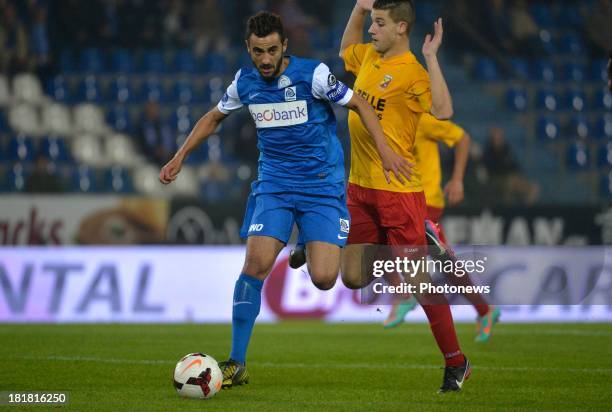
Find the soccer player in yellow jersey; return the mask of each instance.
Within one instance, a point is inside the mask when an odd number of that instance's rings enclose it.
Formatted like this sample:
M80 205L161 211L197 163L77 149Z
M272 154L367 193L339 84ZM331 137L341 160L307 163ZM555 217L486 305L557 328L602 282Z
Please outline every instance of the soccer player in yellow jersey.
M454 256L448 245L440 221L445 205L445 197L451 207L460 203L464 200L463 180L467 164L471 138L465 130L451 121L441 121L429 114L423 114L418 125L415 146L415 156L416 162L422 174L422 183L426 200L427 210L427 235L437 245L441 246ZM476 338L476 342L487 342L491 336L492 328L500 316L500 312L498 308L488 305L485 299L479 294L466 294L465 296L478 312L478 320L479 331ZM412 297L402 302L395 302L388 318L385 322L385 328L396 326L402 322L406 314L416 306L416 298ZM444 188L442 188L442 174L439 149L440 142L447 146L455 149L453 174ZM451 279L457 284L472 285L468 275L460 278L452 275Z
M422 50L427 66L426 71L410 50L409 35L415 18L414 7L411 0L357 0L342 38L340 55L344 60L346 69L356 75L354 91L366 99L376 111L389 145L413 165L413 172L409 183L393 178L390 184L380 169L381 160L363 123L353 114L349 114L349 127L351 138L351 165L347 201L351 218L351 229L342 260L342 280L349 288L362 288L372 280L362 275L362 260L366 245L414 246L422 247L426 244L425 229L426 205L421 176L414 152L417 127L423 114L430 113L438 119L448 119L453 115L452 100L437 59L437 53L442 41L443 30L441 18L434 25L434 36L427 35ZM443 383L439 392L458 391L471 373L470 364L461 351L456 335L449 305L443 297L438 296L438 304L430 304L426 296L417 295L428 318L434 336L446 362ZM372 40L369 44L363 44L363 28L366 16L371 11L372 23L368 30Z

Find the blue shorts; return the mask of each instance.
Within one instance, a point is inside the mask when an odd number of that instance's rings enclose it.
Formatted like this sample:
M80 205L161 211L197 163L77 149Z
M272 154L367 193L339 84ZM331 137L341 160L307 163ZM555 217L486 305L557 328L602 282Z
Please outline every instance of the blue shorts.
M305 243L319 241L337 245L341 247L345 246L348 237L350 226L350 220L345 195L333 196L292 193L252 193L248 198L244 221L240 234L244 238L251 236L267 236L275 238L286 244L291 236L294 223L298 226L300 237Z

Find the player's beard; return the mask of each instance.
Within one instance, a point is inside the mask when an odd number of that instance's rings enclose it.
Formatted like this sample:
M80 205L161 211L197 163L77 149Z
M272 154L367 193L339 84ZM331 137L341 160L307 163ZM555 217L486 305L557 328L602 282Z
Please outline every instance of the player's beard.
M273 66L257 66L256 62L253 59L253 63L260 73L260 74L266 81L270 81L276 78L280 71L283 63L283 57L281 57L274 68L275 69L271 75L269 76L265 76L262 72L262 70L271 68Z

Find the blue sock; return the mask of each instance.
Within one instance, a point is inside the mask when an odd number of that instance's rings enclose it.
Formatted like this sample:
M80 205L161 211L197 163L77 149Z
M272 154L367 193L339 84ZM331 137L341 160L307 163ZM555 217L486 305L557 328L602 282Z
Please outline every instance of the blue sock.
M232 347L230 359L245 364L247 350L255 320L260 311L261 299L261 290L264 282L252 276L241 274L235 285L233 301L232 332Z

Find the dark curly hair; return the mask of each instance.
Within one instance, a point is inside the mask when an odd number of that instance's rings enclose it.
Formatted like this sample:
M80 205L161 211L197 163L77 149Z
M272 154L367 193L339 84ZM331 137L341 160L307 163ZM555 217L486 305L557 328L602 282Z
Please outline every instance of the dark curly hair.
M265 37L273 33L278 33L283 43L286 37L283 24L281 18L276 14L265 11L261 11L249 18L247 22L245 35L245 39L248 40L253 34L258 37Z

